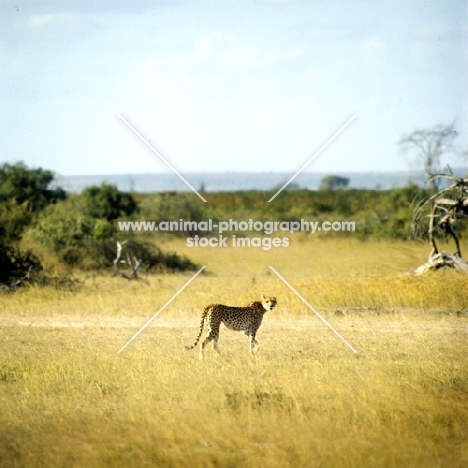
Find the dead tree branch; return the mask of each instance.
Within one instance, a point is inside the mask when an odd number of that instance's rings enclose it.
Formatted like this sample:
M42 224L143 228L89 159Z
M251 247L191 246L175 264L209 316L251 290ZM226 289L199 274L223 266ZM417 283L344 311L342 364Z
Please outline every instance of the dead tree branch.
M15 291L19 288L18 287L22 285L22 283L28 281L30 278L31 273L33 269L33 265L30 265L28 270L26 274L24 276L17 278L6 286L7 290L11 291Z
M121 242L117 241L117 253L116 258L113 263L114 263L114 269L113 276L121 276L129 280L135 279L139 279L138 275L138 271L142 264L143 260L141 259L137 259L130 250L126 254L126 260L122 259L122 253L123 247L128 241ZM129 274L121 269L121 265L127 265L130 270Z
M430 270L437 270L446 266L452 268L461 273L468 274L468 264L462 257L459 239L454 229L455 224L468 219L468 178L455 177L449 167L448 174L437 174L430 178L429 181L444 179L451 182L449 186L439 190L434 194L422 200L416 207L413 214L411 233L414 237L421 237L427 234L432 250L427 262L409 272L414 275L420 275ZM440 235L453 240L456 249L454 253L440 252L435 238ZM424 230L429 218L429 225L427 231Z

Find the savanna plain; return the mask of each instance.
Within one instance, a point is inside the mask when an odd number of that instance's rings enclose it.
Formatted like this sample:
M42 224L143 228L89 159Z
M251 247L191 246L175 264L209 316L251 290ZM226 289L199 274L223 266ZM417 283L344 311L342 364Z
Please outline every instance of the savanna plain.
M78 276L79 284L69 291L50 287L27 287L15 293L0 295L0 467L8 467L295 467L468 467L468 279L450 270L419 277L404 276L405 272L423 262L429 252L426 244L310 238L292 239L289 247L265 251L260 248L187 248L183 240L166 239L163 248L184 253L205 269L121 354L116 353L190 278L193 273L150 275L137 282L106 274ZM185 350L195 339L203 306L213 302L243 306L263 294L278 297L278 308L267 312L257 336L261 349L251 357L245 335L221 328L219 357L209 345L202 362L196 350ZM355 355L267 266L272 265L359 352Z

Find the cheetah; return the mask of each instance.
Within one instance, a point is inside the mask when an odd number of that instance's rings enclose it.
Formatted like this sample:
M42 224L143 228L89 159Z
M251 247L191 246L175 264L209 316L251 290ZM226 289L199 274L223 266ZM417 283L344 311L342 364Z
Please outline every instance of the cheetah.
M259 344L255 337L258 330L262 322L263 316L266 311L271 310L277 305L276 297L266 297L262 295L261 301L252 302L246 306L242 307L233 307L220 304L211 304L206 306L203 311L198 335L193 345L186 347L187 351L193 349L199 341L202 334L205 322L207 325L207 336L200 346L199 358L203 360L204 350L205 346L211 341L213 341L213 348L219 353L218 345L219 333L219 329L222 322L229 329L236 331L243 331L249 337L250 351L253 354L259 348Z

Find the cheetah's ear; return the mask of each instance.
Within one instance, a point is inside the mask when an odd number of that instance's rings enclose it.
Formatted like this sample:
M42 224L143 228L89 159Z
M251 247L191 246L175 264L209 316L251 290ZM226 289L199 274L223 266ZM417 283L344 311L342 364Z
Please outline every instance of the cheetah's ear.
M266 298L265 297L263 293L261 297L262 300Z

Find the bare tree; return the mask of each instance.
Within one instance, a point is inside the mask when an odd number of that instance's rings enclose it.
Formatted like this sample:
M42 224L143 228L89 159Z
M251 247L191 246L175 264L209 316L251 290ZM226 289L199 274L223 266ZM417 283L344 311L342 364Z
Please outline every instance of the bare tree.
M402 136L399 143L403 150L407 153L415 154L417 158L423 162L424 167L424 171L431 183L433 190L437 192L439 179L433 176L440 173L440 164L442 155L447 152L453 150L453 140L457 135L454 122L448 125L438 125L431 129L427 130L417 130L407 135Z
M134 279L139 279L138 274L138 270L142 264L142 259L138 259L134 256L132 252L127 252L127 260L121 259L123 247L128 241L121 242L117 241L117 255L114 261L114 265L115 269L113 275L114 276L119 275L129 280ZM129 274L123 271L120 267L122 263L130 268L130 272Z
M468 220L468 178L460 178L453 175L449 167L449 173L433 175L433 179L444 179L451 182L449 186L422 200L414 210L411 229L413 236L418 237L426 234L432 249L427 262L410 271L415 275L420 275L430 270L437 270L443 267L453 268L461 273L468 274L468 263L462 257L459 240L454 227L456 223L462 220ZM453 254L439 250L436 240L437 235L449 237L453 240L456 250Z

